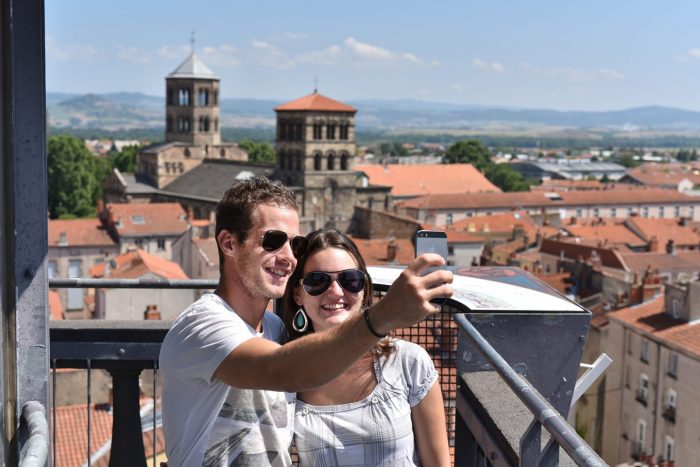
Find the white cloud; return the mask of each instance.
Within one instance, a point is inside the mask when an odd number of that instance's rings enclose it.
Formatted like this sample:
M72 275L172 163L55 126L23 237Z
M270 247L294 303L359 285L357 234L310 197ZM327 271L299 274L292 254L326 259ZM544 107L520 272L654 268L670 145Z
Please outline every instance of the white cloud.
M162 46L157 49L156 53L160 56L169 59L183 59L188 56L191 50L191 47L186 45L182 45L180 46Z
M625 75L621 72L616 70L606 69L600 69L598 75L603 79L612 81L623 80L625 79Z
M63 62L76 61L94 61L102 57L100 53L95 47L89 45L73 44L64 44L57 42L52 36L46 36L45 43L46 55L51 59Z
M496 61L489 62L483 60L479 58L476 58L471 61L472 66L483 71L496 74L505 74L506 70L505 66L500 63Z
M402 64L422 66L436 66L440 63L436 61L426 62L411 52L400 52L392 51L381 46L360 41L353 37L347 37L340 45L333 45L325 49L317 51L313 51L301 54L296 58L299 62L315 64L330 65L344 65L364 66L372 64Z
M259 64L266 67L285 70L296 67L296 63L292 58L287 57L285 53L272 43L255 39L251 41L252 48L255 49L253 59Z
M202 59L208 64L216 66L235 66L240 63L237 57L237 49L235 46L227 44L222 44L218 46L208 46L202 47Z
M687 55L692 58L700 58L700 48L695 47L688 50Z
M150 54L146 51L137 47L127 46L120 44L115 44L117 51L117 58L121 60L138 63L150 63Z
M537 76L557 78L575 82L603 80L614 81L625 80L625 75L617 70L603 68L596 71L580 68L568 67L539 68L526 63L521 63L521 68L525 71L533 75Z

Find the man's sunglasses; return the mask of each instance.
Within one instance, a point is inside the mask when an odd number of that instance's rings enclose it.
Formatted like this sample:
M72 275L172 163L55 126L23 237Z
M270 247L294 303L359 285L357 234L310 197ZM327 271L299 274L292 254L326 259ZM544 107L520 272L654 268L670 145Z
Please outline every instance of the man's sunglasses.
M348 269L343 271L328 273L330 272L314 271L306 273L300 281L306 293L312 296L318 296L325 292L332 284L334 280L346 291L352 293L357 293L363 290L365 285L366 279L364 272L358 269Z
M286 232L278 230L267 230L262 236L262 247L264 250L269 252L276 251L282 248L287 241L289 240L293 254L296 258L300 258L306 251L307 241L306 237L302 236L295 236L290 238Z

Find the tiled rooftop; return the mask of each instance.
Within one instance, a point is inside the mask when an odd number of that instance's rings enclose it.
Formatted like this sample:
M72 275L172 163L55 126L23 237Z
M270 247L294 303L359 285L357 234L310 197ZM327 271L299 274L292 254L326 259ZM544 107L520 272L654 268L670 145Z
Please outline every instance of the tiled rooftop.
M375 266L392 264L401 265L407 265L415 258L415 251L412 241L408 239L397 239L393 240L396 246L396 257L391 261L388 256L389 244L392 240L386 239L358 239L353 239L359 250L367 265Z
M695 358L700 358L700 326L696 323L689 323L672 317L666 312L664 302L664 293L658 293L650 300L640 304L609 313L609 320L617 321L634 328L664 342L669 346L683 349L695 356Z
M96 218L88 219L52 220L48 220L48 247L68 246L72 247L77 246L113 246L115 243L101 224L100 220Z
M643 247L647 242L623 225L615 225L570 225L563 228L573 236L583 239L587 239L597 241L604 241L608 244L612 245L617 244L627 245L637 247Z
M477 216L469 217L453 223L450 227L451 229L470 233L476 235L480 235L486 233L508 235L512 234L514 228L518 225L522 226L526 234L534 241L537 230L537 226L531 217L525 211L510 211L512 212L499 213L487 216Z
M324 111L347 112L356 112L356 109L348 105L314 92L311 94L275 107L274 111Z
M121 236L166 235L177 235L185 232L188 227L187 215L179 203L132 203L107 204L107 210L115 223L117 232Z
M109 269L107 274L105 274L105 269L108 264L104 262L94 266L90 270L90 275L95 278L114 278L133 279L142 277L150 274L165 279L188 279L188 277L182 269L179 264L148 253L139 249L118 256L109 261Z
M370 185L391 186L393 196L401 197L434 194L449 194L487 192L501 193L500 189L494 185L480 172L470 164L367 164L355 166L355 170L363 172L369 177Z
M700 234L688 226L684 226L679 223L677 219L670 219L666 218L662 219L637 217L627 219L626 224L632 229L640 233L643 239L648 240L655 236L658 241L659 251L665 251L665 246L669 240L673 240L677 247L693 247L697 248L700 243Z
M556 192L561 200L553 200L547 197L544 191L538 192L477 193L468 193L447 195L443 194L428 195L401 202L401 207L421 209L455 209L484 208L501 208L505 209L547 206L555 207L572 206L587 206L625 204L637 205L642 204L677 203L700 203L700 200L673 190L657 189L629 189L625 190L603 190Z

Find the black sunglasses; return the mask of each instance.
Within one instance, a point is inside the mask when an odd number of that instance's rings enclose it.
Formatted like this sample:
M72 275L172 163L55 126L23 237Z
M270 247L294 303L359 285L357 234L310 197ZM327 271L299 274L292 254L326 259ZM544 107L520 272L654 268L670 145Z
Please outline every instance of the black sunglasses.
M332 273L320 271L312 271L305 274L301 280L301 283L306 293L312 296L317 296L322 294L330 287L334 280L346 291L352 293L357 293L363 290L366 280L364 272L358 269L349 269Z
M262 236L262 241L261 243L264 250L269 252L276 251L283 247L286 242L289 241L294 255L297 258L301 257L305 252L307 244L307 239L303 236L298 236L290 237L286 232L279 230L267 230Z

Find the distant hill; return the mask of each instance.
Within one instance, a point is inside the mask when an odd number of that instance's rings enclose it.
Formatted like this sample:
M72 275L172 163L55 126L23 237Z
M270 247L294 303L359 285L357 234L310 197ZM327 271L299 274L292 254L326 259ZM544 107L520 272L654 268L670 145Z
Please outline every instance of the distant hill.
M605 112L560 111L545 109L522 109L406 100L359 100L347 102L360 110L357 115L357 125L362 131L436 129L509 131L548 128L585 130L590 129L609 130L620 132L643 131L700 131L700 112L657 106L652 106ZM162 127L164 123L164 98L137 93L122 93L77 95L64 93L47 93L47 108L50 125L58 127L120 129ZM279 100L234 99L221 99L221 127L268 128L275 125L274 107L284 102Z

